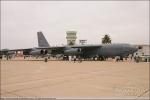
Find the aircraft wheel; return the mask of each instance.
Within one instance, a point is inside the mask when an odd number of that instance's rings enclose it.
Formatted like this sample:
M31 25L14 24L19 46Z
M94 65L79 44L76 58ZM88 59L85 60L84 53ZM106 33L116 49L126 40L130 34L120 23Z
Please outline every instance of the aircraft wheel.
M123 57L120 57L120 60L123 61Z

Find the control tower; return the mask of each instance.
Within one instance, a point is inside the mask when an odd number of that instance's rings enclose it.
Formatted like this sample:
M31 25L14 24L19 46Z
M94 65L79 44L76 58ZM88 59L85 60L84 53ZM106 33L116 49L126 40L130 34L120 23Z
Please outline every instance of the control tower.
M75 31L68 31L66 32L67 36L66 37L67 41L67 45L75 45L76 39L77 38L76 35L77 32Z

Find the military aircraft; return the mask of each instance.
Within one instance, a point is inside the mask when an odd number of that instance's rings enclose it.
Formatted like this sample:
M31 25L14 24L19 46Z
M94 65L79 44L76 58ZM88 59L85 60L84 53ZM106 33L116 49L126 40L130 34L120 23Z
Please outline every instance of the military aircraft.
M138 48L134 46L127 44L102 44L100 45L82 45L68 46L56 47L42 48L45 49L51 49L51 54L63 54L65 56L71 56L75 55L82 58L86 59L87 58L95 58L93 59L98 58L100 60L107 60L105 59L110 57L113 58L117 56L120 57L116 60L124 60L122 59L128 57L129 54L132 54L138 50Z
M15 51L15 52L19 51L23 51L23 55L26 56L26 55L41 56L45 57L45 61L47 61L47 55L62 55L66 57L71 56L77 55L75 56L80 57L85 59L88 58L98 58L100 60L104 60L109 57L113 58L117 56L120 57L116 60L123 60L123 58L125 58L130 54L132 54L138 50L139 48L136 47L136 46L128 44L109 44L91 45L82 45L64 46L58 46L54 47L50 46L43 34L42 32L37 32L38 38L38 46L37 48L19 49L11 50L7 51L10 52Z
M123 58L127 58L129 54L133 54L135 52L139 49L141 48L139 47L138 49L136 46L128 44L109 44L93 45L78 45L68 46L50 47L50 46L44 36L42 32L41 33L37 33L39 34L38 37L39 35L38 41L39 45L38 49L41 50L41 54L43 49L43 51L46 51L46 53L50 53L52 55L61 56L61 57L63 56L68 58L68 56L72 56L76 55L78 57L85 58L83 59L90 58L94 58L92 59L98 58L98 60L107 60L105 59L110 57L113 58L117 56L120 57L115 60L119 61L117 60L123 60Z

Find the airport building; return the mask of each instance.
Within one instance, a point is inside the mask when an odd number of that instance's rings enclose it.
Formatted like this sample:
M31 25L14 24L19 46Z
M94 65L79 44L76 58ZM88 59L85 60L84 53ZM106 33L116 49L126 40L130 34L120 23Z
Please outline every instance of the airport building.
M150 45L137 45L135 46L142 48L140 49L136 52L135 51L134 56L136 56L140 57L140 61L150 62Z
M67 45L75 45L76 43L77 36L76 35L77 32L75 31L68 31L66 32L67 36L66 37L67 41Z
M150 56L150 45L137 45L137 46L142 48L140 49L136 52L139 56Z
M87 44L87 40L79 40L79 44L82 45L86 45Z

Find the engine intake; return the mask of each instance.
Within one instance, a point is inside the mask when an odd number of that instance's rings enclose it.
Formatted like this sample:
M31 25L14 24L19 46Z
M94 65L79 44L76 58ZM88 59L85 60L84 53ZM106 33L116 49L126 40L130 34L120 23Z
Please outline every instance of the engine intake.
M44 55L48 54L48 51L46 50L41 49L43 50L34 50L29 53L32 55Z
M81 49L79 48L70 48L66 50L63 52L67 55L76 55L81 53Z

